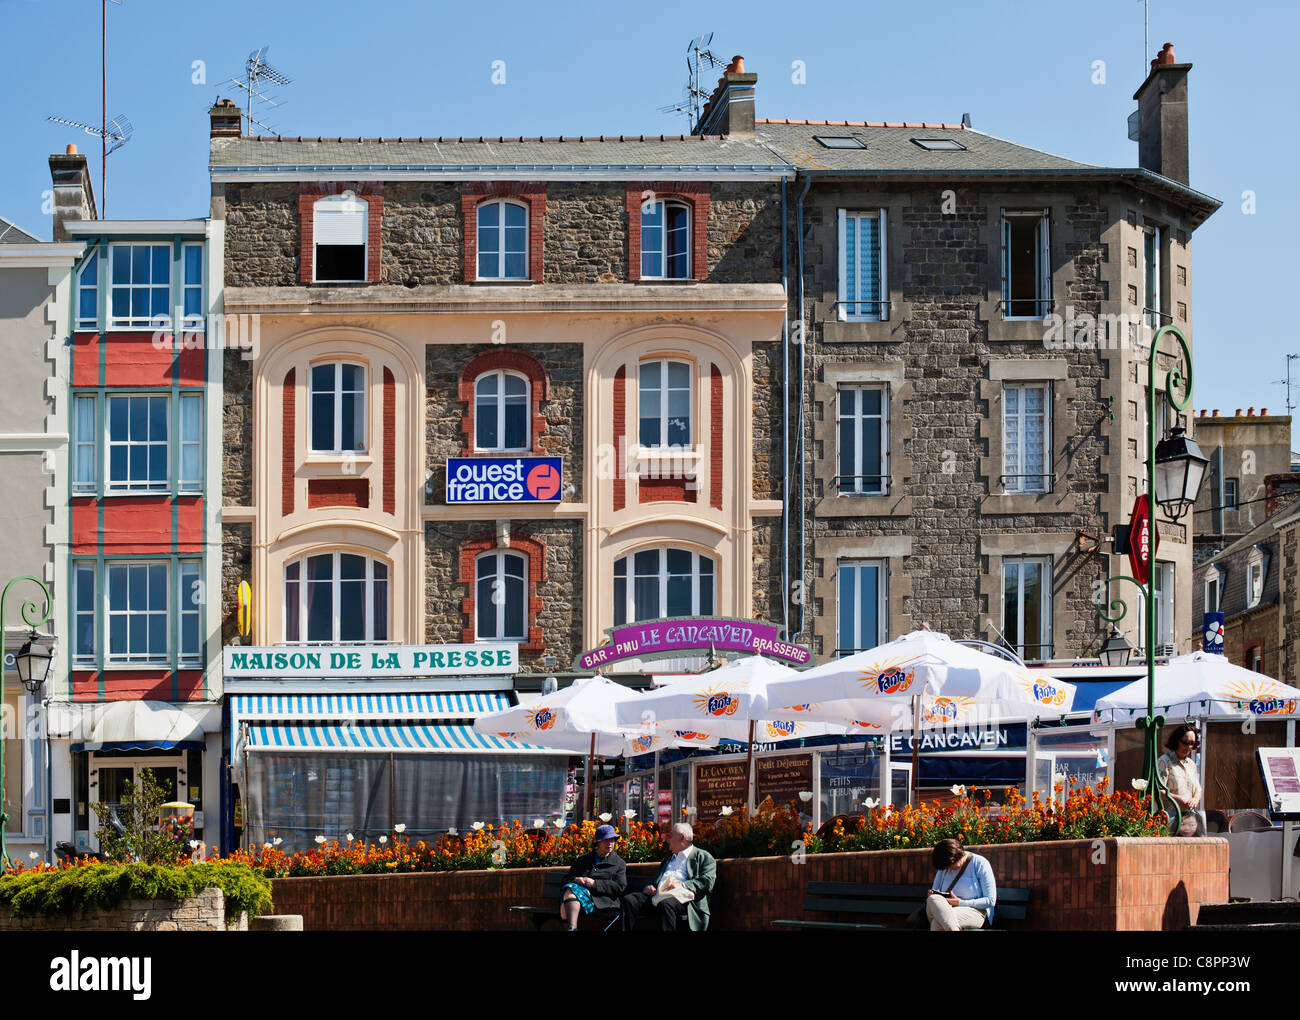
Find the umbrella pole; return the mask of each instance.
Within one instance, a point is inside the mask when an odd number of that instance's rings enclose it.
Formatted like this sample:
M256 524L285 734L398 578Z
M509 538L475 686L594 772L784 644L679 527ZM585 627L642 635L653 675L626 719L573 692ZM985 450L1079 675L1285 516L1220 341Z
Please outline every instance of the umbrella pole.
M913 695L913 735L911 781L912 803L919 807L919 764L920 732L920 715L921 699L920 695Z
M746 776L747 780L747 812L752 815L754 808L753 749L754 741L755 721L751 719L749 723L749 738L747 756Z
M591 736L591 743L586 762L585 795L586 804L582 820L588 820L593 816L594 806L593 761L596 739L596 735L594 731Z

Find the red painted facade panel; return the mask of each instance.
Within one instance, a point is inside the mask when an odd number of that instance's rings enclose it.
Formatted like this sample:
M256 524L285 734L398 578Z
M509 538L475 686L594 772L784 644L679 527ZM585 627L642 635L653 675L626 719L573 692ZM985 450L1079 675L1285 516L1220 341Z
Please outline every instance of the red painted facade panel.
M72 528L71 541L73 554L88 554L93 555L98 552L98 539L99 535L97 502L93 499L75 498L71 501L71 516Z
M172 544L172 498L164 496L107 497L103 502L103 547L105 555L150 554L170 554ZM201 546L196 546L194 551L201 551Z
M203 553L203 500L201 496L194 495L176 497L177 514L176 539L178 553Z
M171 385L175 371L175 354L169 333L166 338L169 343L156 345L154 332L123 332L106 334L105 385L121 387L163 387Z
M99 347L100 341L98 332L78 332L73 334L72 344L73 372L72 385L78 387L93 387L99 385Z
M104 685L103 701L153 700L162 701L204 701L203 684L202 670L180 670L174 674L169 670L112 670L102 673ZM72 700L76 702L93 702L99 700L99 683L102 675L95 671L75 671L71 674L73 691Z
M201 347L194 348L182 347L179 358L179 381L181 386L201 386L205 384L206 366L206 351ZM201 334L198 339L202 339Z

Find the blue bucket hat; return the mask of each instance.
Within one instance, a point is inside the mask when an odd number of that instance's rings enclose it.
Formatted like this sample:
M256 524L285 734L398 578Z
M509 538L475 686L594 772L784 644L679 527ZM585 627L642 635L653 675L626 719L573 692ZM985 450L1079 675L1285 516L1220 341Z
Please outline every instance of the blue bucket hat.
M621 836L617 829L608 824L602 824L596 830L594 838L595 843L608 839L620 839Z

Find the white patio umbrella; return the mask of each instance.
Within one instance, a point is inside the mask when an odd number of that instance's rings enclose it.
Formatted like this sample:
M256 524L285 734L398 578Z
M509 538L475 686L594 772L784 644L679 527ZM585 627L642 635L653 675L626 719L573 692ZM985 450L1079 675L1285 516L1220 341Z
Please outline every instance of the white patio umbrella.
M1300 689L1234 664L1221 655L1197 651L1154 667L1155 711L1167 717L1240 717L1247 714L1278 719L1300 719ZM1098 722L1126 722L1148 710L1148 681L1144 677L1100 699L1095 706L1094 720Z

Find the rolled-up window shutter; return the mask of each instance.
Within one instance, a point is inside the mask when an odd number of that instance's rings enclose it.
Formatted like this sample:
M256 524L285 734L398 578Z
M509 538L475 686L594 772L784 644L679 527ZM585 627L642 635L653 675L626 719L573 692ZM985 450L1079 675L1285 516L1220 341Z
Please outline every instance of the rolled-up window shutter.
M333 245L362 245L366 243L368 204L362 200L349 196L337 196L319 199L314 206L315 220L314 239L316 244Z

